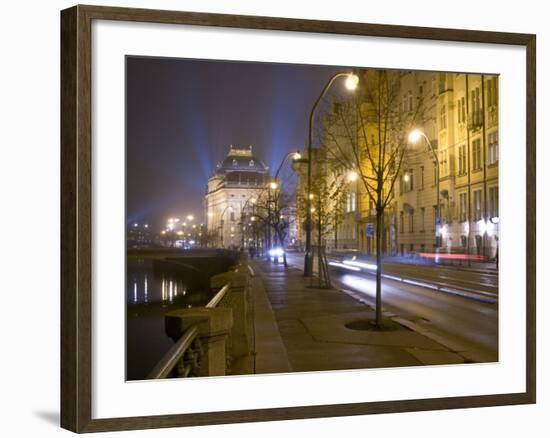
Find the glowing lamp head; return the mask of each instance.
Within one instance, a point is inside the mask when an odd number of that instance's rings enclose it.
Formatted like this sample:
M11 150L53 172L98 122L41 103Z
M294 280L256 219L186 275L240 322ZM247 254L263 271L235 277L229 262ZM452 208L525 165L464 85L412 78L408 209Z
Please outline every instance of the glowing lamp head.
M419 141L423 134L419 129L413 129L409 134L408 139L411 144L413 144Z
M276 182L271 182L269 186L270 188L274 190L277 189L278 185Z
M356 74L350 73L347 77L345 83L346 88L350 91L354 91L357 87L359 82L359 78Z
M192 215L188 215L187 218L188 221L192 221L194 220L194 216Z
M350 182L353 182L357 180L358 176L357 172L353 171L350 171L347 176L347 180Z
M301 155L297 150L293 155L293 159L295 160L299 160L301 159Z
M257 202L257 199L253 197L253 198L250 199L250 201L253 205L254 204Z
M409 182L410 180L410 175L407 173L406 172L403 176L404 183L405 182Z

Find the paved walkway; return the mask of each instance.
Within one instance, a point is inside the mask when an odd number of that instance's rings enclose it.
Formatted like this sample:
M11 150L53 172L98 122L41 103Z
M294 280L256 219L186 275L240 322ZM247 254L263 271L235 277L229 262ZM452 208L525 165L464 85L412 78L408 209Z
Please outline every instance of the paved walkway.
M320 289L309 286L311 280L304 278L301 270L291 267L285 269L281 263L276 265L259 259L250 262L256 274L254 288L256 373L314 371L344 369L408 366L416 366L426 364L442 364L463 363L464 359L439 343L388 318L384 318L384 330L353 330L345 326L350 322L374 319L374 310L367 305L336 289Z

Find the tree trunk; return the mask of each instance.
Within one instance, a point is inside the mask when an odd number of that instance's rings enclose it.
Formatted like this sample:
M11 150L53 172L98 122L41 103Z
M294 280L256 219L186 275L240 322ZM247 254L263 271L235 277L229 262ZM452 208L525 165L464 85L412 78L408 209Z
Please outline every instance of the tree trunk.
M377 268L376 273L376 325L379 327L381 324L381 292L382 294L381 285L381 275L382 267L381 246L382 226L383 216L383 211L377 209L376 218L376 264Z

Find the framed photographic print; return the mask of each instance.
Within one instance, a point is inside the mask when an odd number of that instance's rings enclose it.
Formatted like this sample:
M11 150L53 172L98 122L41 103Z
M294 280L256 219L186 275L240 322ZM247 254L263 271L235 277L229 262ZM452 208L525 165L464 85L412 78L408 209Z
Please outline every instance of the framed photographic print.
M90 6L76 6L61 12L61 257L61 424L75 433L535 403L535 365L535 35Z

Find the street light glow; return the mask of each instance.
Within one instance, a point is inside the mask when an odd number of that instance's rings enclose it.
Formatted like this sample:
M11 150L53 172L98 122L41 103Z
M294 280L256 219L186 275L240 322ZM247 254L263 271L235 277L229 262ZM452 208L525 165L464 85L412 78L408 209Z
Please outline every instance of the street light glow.
M190 214L190 215L187 216L187 220L189 221L193 221L194 220L194 216Z
M296 151L293 156L294 161L295 160L297 160L301 159L301 154L297 151Z
M276 182L271 182L270 184L270 188L274 190L277 189L278 186Z
M422 131L419 130L419 129L415 129L411 131L408 137L409 142L413 144L417 142L423 135Z
M407 173L405 173L403 177L404 182L409 182L410 178L410 175Z
M350 73L347 77L345 83L346 88L350 91L354 91L357 87L359 82L359 78L356 74Z
M347 176L347 180L350 182L352 182L356 181L358 177L358 173L354 171L350 171Z

